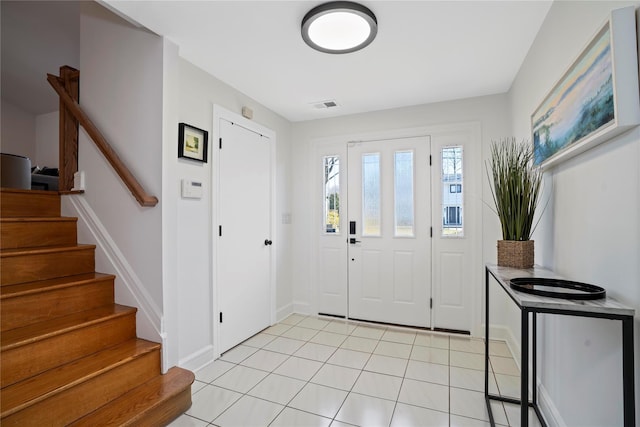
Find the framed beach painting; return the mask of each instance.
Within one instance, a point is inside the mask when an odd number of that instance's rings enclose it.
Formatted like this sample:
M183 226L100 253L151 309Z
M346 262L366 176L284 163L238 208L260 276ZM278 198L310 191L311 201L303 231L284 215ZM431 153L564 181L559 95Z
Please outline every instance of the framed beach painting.
M612 11L610 16L531 116L532 136L535 164L547 168L572 157L623 132L640 123L640 100L639 96L635 14L634 6Z

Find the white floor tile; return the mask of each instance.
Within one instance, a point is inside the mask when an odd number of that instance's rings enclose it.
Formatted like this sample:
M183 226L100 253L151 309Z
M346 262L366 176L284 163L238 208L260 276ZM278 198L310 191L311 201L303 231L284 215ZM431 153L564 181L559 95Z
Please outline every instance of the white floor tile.
M383 335L385 331L384 328L364 326L360 325L355 328L351 333L352 337L353 336L372 339L379 340Z
M454 414L485 421L489 420L484 393L451 387L450 390L450 408L451 414ZM495 422L503 425L507 424L506 416L500 402L492 402L493 413Z
M193 427L238 425L275 426L333 426L338 427L361 426L486 426L488 421L484 398L484 340L442 333L433 333L393 327L389 328L344 320L293 314L224 354L220 359L196 372L196 381L192 387L192 406L186 414L174 421L172 427ZM515 397L519 396L519 371L505 341L490 341L490 392ZM498 426L519 425L518 407L491 401L494 417ZM532 426L538 426L534 415L529 418Z
M249 426L268 426L282 410L284 407L280 405L250 396L245 395L214 420L214 424L223 427L238 426L236 427Z
M412 349L412 345L399 343L395 342L379 341L374 351L374 354L408 359L411 353Z
M398 400L400 402L408 404L445 412L449 411L449 387L437 384L413 380L405 378L402 385Z
M323 417L287 407L280 414L269 427L328 427L332 420L328 418Z
M255 386L259 382L269 374L267 372L243 366L236 366L214 381L212 384L221 387L241 393L245 393Z
M490 356L491 365L493 369L496 374L503 374L507 375L520 376L520 371L518 367L513 358L502 357L496 356Z
M208 383L212 382L214 380L235 366L236 364L219 359L218 359L195 372L196 379L203 382Z
M344 342L347 337L347 335L332 333L333 332L319 331L314 337L309 340L310 342L338 347Z
M450 427L491 427L489 422L461 416L457 415L451 415L450 420Z
M405 373L408 361L406 359L396 358L373 354L365 366L364 370L374 372L391 375L403 377Z
M327 320L311 317L307 317L298 323L297 326L314 329L319 330L321 330L327 326L330 322L331 321Z
M323 329L324 331L347 335L351 334L356 328L357 326L351 323L344 321L334 320Z
M264 330L262 333L265 333L278 336L288 330L292 327L292 325L283 323L278 323Z
M410 355L410 359L424 362L441 364L448 365L449 363L449 351L444 349L431 347L426 347L414 345Z
M484 392L484 371L472 369L462 368L451 366L450 368L450 383L451 387L461 388L476 391ZM489 377L489 391L492 393L498 393L498 389L492 372Z
M274 373L306 381L312 378L322 365L321 362L295 357L290 357L277 368Z
M208 385L192 397L192 406L187 410L186 414L210 422L212 421L225 410L238 400L242 395L239 393L214 386Z
M207 427L209 424L203 421L184 414L179 417L170 423L167 427Z
M322 416L330 418L334 418L347 395L346 391L336 389L316 384L308 383L289 404L288 406Z
M307 341L317 334L319 330L315 329L306 328L304 327L294 326L280 335L283 337L286 337L303 341Z
M278 323L281 323L291 325L295 325L306 318L308 316L301 315L295 313L290 315Z
M313 383L348 391L352 388L354 384L361 372L361 370L328 364L324 364L310 381Z
M413 344L417 335L416 332L408 332L396 330L387 330L381 338L381 340L405 344Z
M278 336L280 335L291 328L293 325L283 323L280 323L273 325L261 332L264 333Z
M416 336L414 343L414 345L424 346L428 347L444 349L449 350L449 335L444 335L429 333L419 332Z
M362 369L364 367L371 356L370 354L353 350L338 348L333 354L327 361L327 363L358 369Z
M510 426L517 427L521 426L521 410L520 406L514 404L504 403L504 408L506 412L509 423ZM529 408L528 419L528 425L531 427L541 427L541 424L532 408Z
M251 347L244 345L240 344L224 353L221 355L220 360L221 360L233 363L239 363L257 351L257 348Z
M330 346L314 343L308 342L295 352L294 356L315 360L323 362L327 361L334 353L336 351L336 347Z
M450 365L453 366L484 371L485 365L485 359L484 354L480 354L454 351L452 350L450 353Z
M453 350L458 351L475 353L484 354L485 350L484 340L480 339L473 338L467 337L450 337L450 349Z
M402 378L394 376L364 371L360 375L353 387L352 392L395 401L397 400L402 382Z
M422 362L414 360L410 360L408 364L405 376L407 378L423 381L435 383L443 385L449 385L449 367L445 365Z
M410 405L404 404L399 402L396 407L391 424L391 427L405 427L410 426L433 427L438 427L447 426L449 422L449 414L447 413Z
M395 402L354 393L350 393L336 416L337 420L361 426L374 427L378 426L385 427L389 425L393 412L395 406Z
M490 355L494 355L504 357L513 357L513 356L506 342L502 341L490 340Z
M371 353L375 348L378 342L377 340L359 337L353 336L348 336L345 340L341 345L342 348L358 351L367 352Z
M520 386L520 376L516 376L500 374L495 375L497 382L498 388L501 395L504 396L519 398L521 393ZM529 397L531 397L531 386L529 392Z
M330 427L353 427L353 424L349 424L341 422L337 420L335 420L331 423Z
M192 383L191 388L191 394L192 396L196 393L204 388L207 384L207 383L196 380Z
M291 399L303 388L306 383L303 381L296 379L275 374L270 374L248 392L249 395L284 405L288 404Z
M280 364L286 360L289 356L284 354L260 349L255 353L248 357L248 358L241 362L241 365L250 367L261 370L270 372L277 368Z
M263 347L263 349L290 355L294 353L303 345L304 345L304 341L287 338L280 336L275 339Z
M261 348L276 338L276 336L271 334L263 333L259 333L248 339L241 344L252 347Z

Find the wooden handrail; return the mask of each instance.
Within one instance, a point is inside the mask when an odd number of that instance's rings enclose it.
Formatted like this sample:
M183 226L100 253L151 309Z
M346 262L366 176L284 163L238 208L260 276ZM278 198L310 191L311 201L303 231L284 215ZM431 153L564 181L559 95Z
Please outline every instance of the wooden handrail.
M158 202L157 198L148 194L112 148L104 137L77 102L72 99L64 88L64 82L57 76L48 73L47 79L50 84L57 93L64 105L86 131L98 148L103 154L135 198L141 206L155 206Z

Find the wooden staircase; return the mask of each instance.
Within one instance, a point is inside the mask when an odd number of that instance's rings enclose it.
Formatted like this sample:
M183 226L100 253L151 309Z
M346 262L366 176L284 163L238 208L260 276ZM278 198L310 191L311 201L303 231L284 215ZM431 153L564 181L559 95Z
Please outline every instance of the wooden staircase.
M114 276L95 272L94 245L77 245L76 218L63 218L60 213L60 195L54 192L1 189L0 197L0 426L164 426L188 409L191 404L191 387L194 377L191 372L175 367L162 376L160 360L161 353L159 344L136 338L136 309L114 304Z

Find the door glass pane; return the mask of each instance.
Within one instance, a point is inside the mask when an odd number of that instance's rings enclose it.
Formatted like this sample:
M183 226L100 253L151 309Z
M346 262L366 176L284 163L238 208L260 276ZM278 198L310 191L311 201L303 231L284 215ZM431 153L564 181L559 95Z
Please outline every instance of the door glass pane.
M380 183L380 153L371 153L362 155L362 216L363 227L362 236L381 236L381 206Z
M395 213L395 236L400 237L414 237L414 192L413 151L399 151L395 152L394 165L394 191Z
M340 200L339 196L340 192L340 160L338 156L326 156L323 161L324 177L324 216L324 233L331 233L340 234Z
M464 198L463 173L463 151L461 146L443 147L441 160L442 168L442 237L461 237L464 235L463 230L463 202Z

